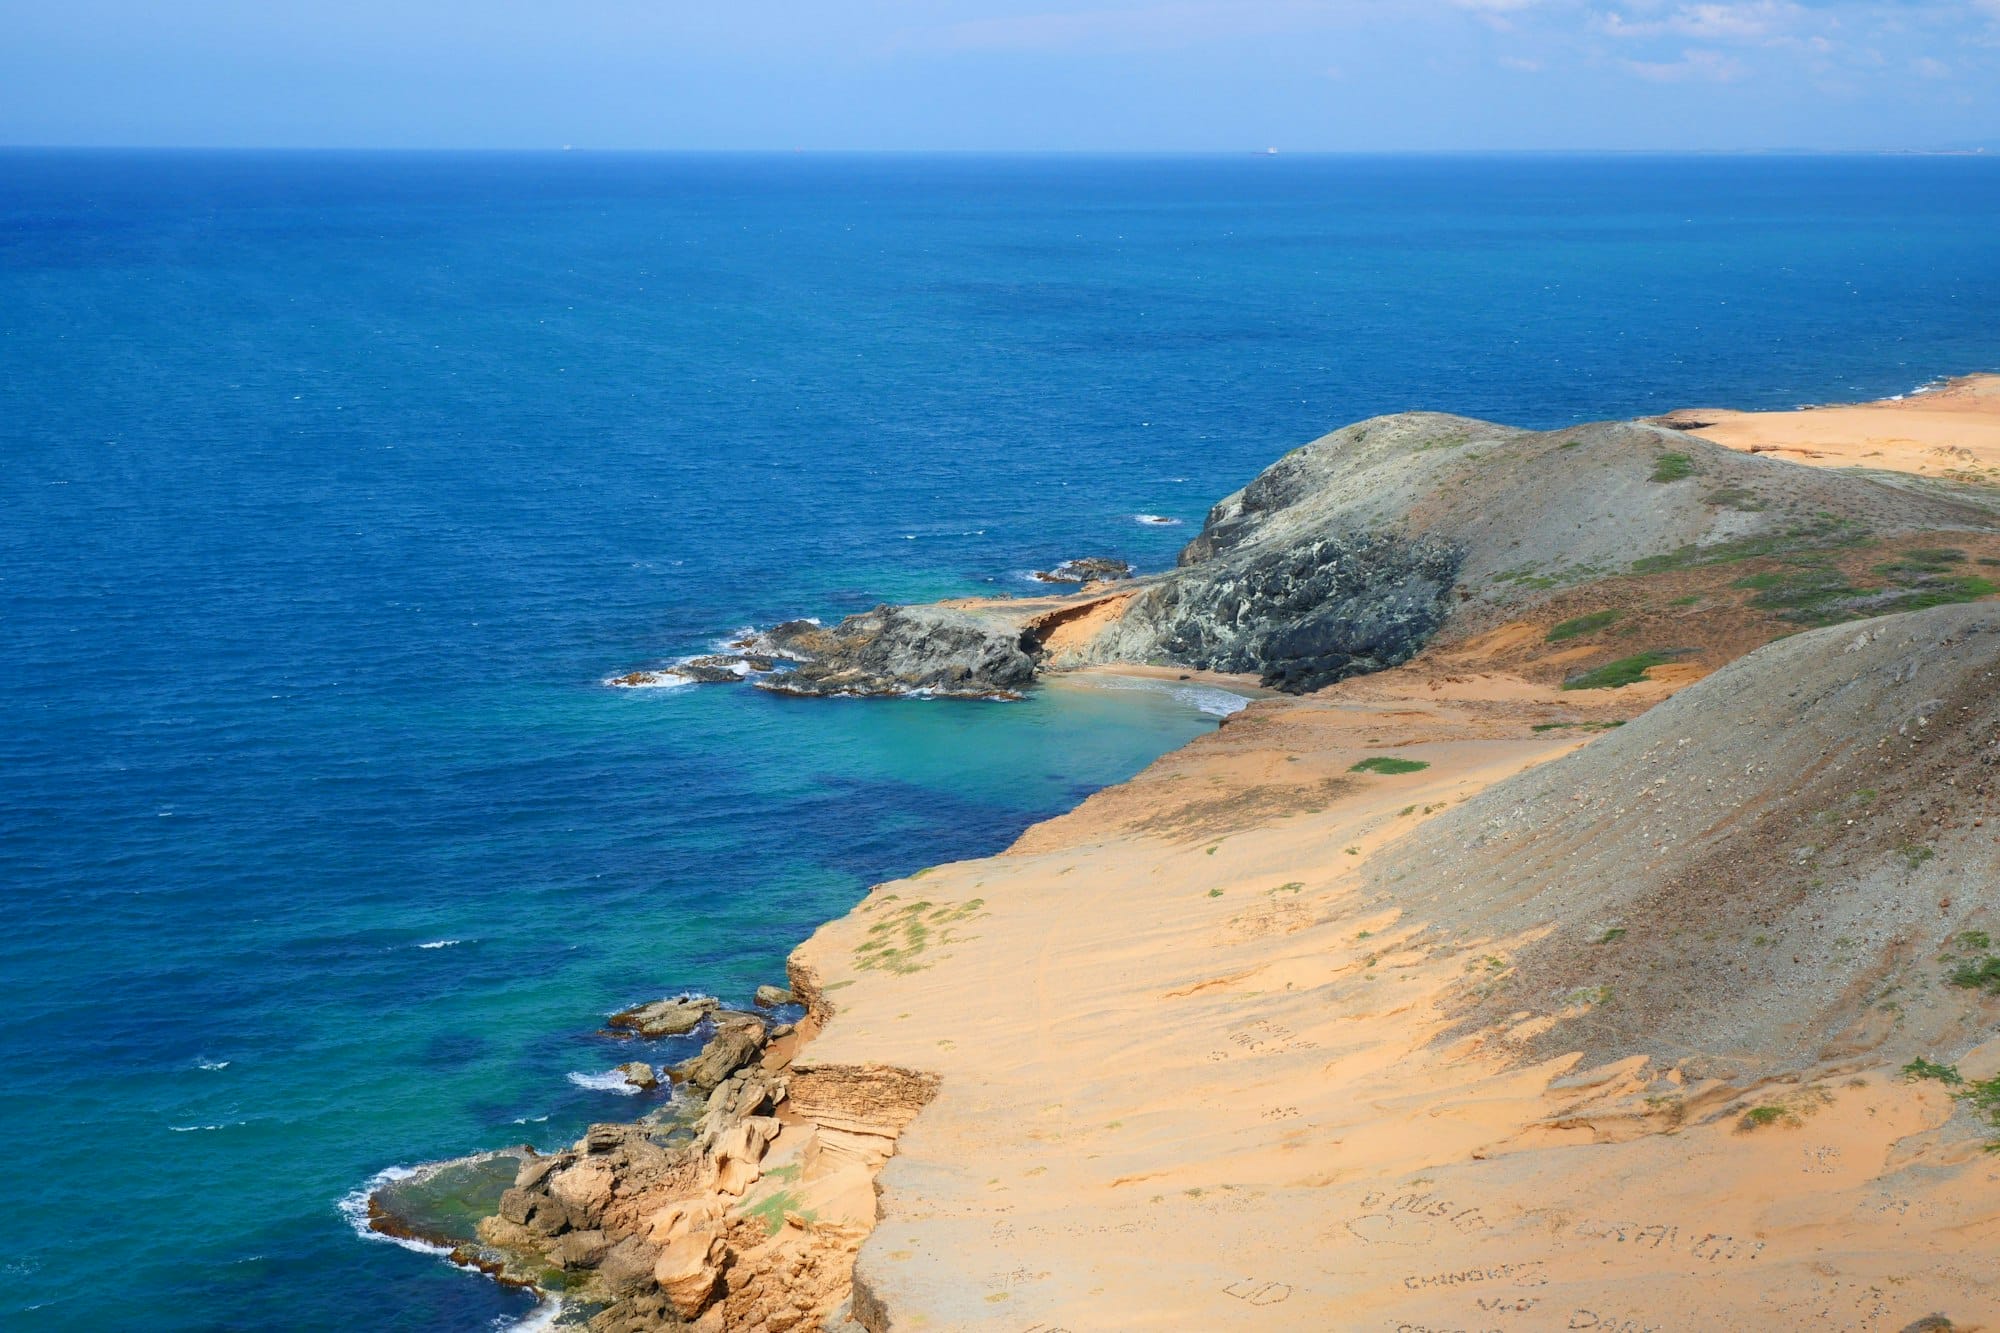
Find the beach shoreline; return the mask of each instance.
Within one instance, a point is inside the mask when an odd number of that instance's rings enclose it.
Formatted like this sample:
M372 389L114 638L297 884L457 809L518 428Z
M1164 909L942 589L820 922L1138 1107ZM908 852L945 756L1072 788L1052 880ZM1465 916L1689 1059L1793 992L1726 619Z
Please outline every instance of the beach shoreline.
M2000 1317L1979 1281L1924 1251L1922 1218L1984 1246L2000 1237L2000 1218L1961 1192L1992 1173L1944 1087L1903 1083L1860 1036L1847 1056L1787 1067L1728 1044L1604 1060L1545 1041L1565 1023L1617 1020L1608 985L1469 1030L1466 1007L1503 988L1555 926L1498 926L1384 877L1422 829L1500 786L1589 750L1687 688L1797 630L1740 593L1742 568L1684 563L1552 592L1528 611L1472 609L1409 662L1303 694L1279 694L1240 674L1097 663L1050 673L1048 682L1118 678L1257 696L1217 727L987 856L881 884L793 951L790 984L806 1013L793 1044L737 1070L700 1130L708 1176L677 1205L629 1216L666 1299L652 1308L705 1329L1065 1328L1312 1327L1675 1328L1722 1313L1890 1330L1949 1304L1956 1319ZM1969 377L1922 401L1762 414L1671 414L1728 449L1963 483L1974 479L1935 443L1963 417L2000 430L2000 377ZM1599 633L1645 642L1692 639L1617 688L1576 688L1580 671L1615 651ZM589 1180L615 1210L621 1178L584 1144L541 1177ZM1977 1040L1957 1058L1966 1079L2000 1075L2000 1040ZM1968 529L1955 558L2000 565L2000 536ZM1607 951L1640 923L1612 916L1586 924ZM1923 443L1917 452L1882 448L1882 413ZM1568 633L1609 602L1623 619Z

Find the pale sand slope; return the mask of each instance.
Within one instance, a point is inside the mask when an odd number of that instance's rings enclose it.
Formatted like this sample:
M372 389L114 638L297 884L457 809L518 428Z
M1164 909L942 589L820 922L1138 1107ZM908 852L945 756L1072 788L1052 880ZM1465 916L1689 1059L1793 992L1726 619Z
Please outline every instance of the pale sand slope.
M1531 722L1642 708L1664 688L1561 694L1520 680L1466 675L1443 678L1419 664L1297 700L1271 701L1023 839L1010 853L879 887L852 916L823 928L797 955L836 1010L813 1059L935 1070L942 1090L905 1133L879 1181L881 1219L857 1263L857 1295L878 1329L1475 1329L1899 1328L1941 1309L1962 1329L2000 1319L2000 1300L1987 1284L2000 1243L2000 1169L1940 1084L1897 1080L1902 1055L1850 1040L1849 1055L1796 1068L1743 1058L1757 1043L1726 1038L1587 1068L1559 1030L1574 1017L1598 1035L1617 1015L1601 993L1537 997L1496 1033L1456 1037L1446 1031L1561 926L1514 910L1510 934L1481 934L1476 887L1438 884L1366 885L1380 848L1491 785L1579 747L1577 728L1532 732ZM1416 775L1350 774L1357 759L1385 751L1432 765ZM1610 736L1616 746L1674 748L1649 716ZM1541 798L1606 806L1603 774L1566 796L1552 768ZM2000 1072L2000 1040L1958 1059L1972 1079ZM1778 1123L1746 1130L1745 1111L1777 1107ZM1931 934L1992 893L1961 884L1966 899ZM942 921L912 947L909 920ZM884 966L880 938L904 948Z
M2000 480L2000 374L1959 378L1936 390L1873 403L1816 407L1787 412L1741 412L1718 409L1688 409L1660 419L1720 444L1747 452L1764 453L1815 466L1878 468L1935 477L1992 483Z

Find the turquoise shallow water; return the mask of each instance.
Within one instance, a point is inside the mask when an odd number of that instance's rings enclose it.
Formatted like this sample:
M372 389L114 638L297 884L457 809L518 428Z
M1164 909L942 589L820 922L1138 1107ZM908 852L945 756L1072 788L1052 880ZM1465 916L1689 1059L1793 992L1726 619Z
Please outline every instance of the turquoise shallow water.
M519 1316L526 1303L421 1255L358 1239L335 1205L379 1169L527 1139L545 1145L644 1104L571 1082L624 1058L592 1033L602 1013L687 986L741 1000L803 935L881 877L1000 847L1019 829L1213 724L1168 694L1050 690L1019 706L811 702L734 689L611 691L603 677L693 651L736 626L902 598L1022 588L1021 569L1084 552L1164 565L1207 506L1286 448L1367 413L1423 404L1542 426L1711 401L1763 407L1904 391L1936 374L2000 365L2000 165L1973 159L894 159L1 153L0 184L0 846L10 928L0 946L0 1118L32 1216L0 1261L0 1324L27 1329L476 1328Z

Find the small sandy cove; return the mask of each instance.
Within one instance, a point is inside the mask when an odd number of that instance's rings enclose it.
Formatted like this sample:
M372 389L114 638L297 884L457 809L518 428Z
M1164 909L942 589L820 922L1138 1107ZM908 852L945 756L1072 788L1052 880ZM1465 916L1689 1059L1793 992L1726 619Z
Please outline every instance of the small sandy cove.
M1941 1133L1955 1106L1945 1085L1905 1081L1865 1057L1799 1085L1752 1089L1631 1059L1593 1069L1578 1055L1526 1062L1519 1043L1455 1031L1446 998L1528 941L1496 938L1406 947L1427 923L1363 875L1379 848L1497 781L1576 749L1702 674L1685 668L1621 690L1568 691L1517 666L1508 649L1543 641L1543 626L1519 624L1304 698L1262 698L1218 730L1024 836L1006 853L885 884L799 949L794 966L822 1000L802 1060L834 1066L883 1065L938 1075L938 1094L904 1130L874 1189L814 1197L810 1162L795 1207L872 1230L856 1263L856 1301L896 1330L1372 1329L1422 1331L2000 1328L2000 1159ZM1812 462L1937 474L2000 467L2000 379L1984 378L1900 402L1777 414L1696 413L1714 440ZM1958 1062L1967 1079L2000 1074L1998 1038ZM1688 1070L1728 1066L1720 1043L1686 1053ZM1413 772L1355 771L1370 756L1422 762ZM766 1166L785 1161L789 1128Z

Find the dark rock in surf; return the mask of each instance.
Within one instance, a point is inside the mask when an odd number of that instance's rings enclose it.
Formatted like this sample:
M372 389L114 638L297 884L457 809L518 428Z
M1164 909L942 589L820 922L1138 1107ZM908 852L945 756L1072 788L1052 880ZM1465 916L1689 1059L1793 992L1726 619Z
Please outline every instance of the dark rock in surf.
M1019 629L997 619L942 606L897 607L884 605L825 627L805 622L781 624L767 636L778 653L799 663L795 670L757 681L758 688L787 694L818 696L878 696L923 695L964 698L1014 699L1033 682L1036 667Z
M1078 584L1129 579L1135 572L1132 566L1124 561L1106 557L1086 557L1066 560L1048 570L1033 571L1030 576L1041 582L1053 584Z

